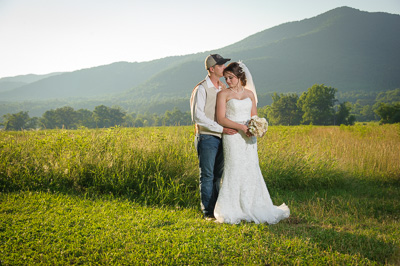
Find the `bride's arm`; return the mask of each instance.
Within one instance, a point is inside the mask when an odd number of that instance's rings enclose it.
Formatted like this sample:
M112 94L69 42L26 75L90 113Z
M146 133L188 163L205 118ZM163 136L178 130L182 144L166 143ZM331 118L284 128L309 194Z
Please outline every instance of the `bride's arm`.
M251 117L252 116L259 114L257 113L257 109L255 97L253 92L249 90L248 93L249 91L249 95L252 101Z
M232 128L237 130L241 130L246 133L248 129L249 128L245 125L240 124L232 121L227 118L226 117L226 110L227 94L222 91L221 92L217 94L217 105L216 110L217 122L224 127Z

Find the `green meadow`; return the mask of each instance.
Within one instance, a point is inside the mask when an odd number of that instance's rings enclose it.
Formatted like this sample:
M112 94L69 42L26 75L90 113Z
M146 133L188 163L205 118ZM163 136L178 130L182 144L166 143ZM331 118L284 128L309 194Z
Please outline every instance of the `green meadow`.
M328 265L400 265L400 124L388 125L369 124L365 125L328 127L316 126L271 126L267 134L258 141L260 166L275 206L285 202L291 210L291 217L275 225L244 223L236 225L220 224L202 219L199 204L198 162L193 143L193 127L114 128L108 129L52 130L12 132L0 131L0 265L63 265L67 264L88 265Z

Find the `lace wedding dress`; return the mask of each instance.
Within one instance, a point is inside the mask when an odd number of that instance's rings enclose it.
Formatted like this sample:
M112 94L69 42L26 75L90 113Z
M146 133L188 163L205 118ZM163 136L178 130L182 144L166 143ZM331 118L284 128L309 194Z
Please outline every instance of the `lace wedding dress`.
M242 220L258 223L263 223L274 224L285 218L289 217L290 211L286 205L274 206L264 180L259 166L259 162L257 150L257 141L256 137L247 137L243 132L233 135L223 135L224 171L222 179L218 199L215 207L214 214L217 221L223 223L237 224ZM242 100L232 99L227 102L226 109L226 117L235 122L244 123L250 119L252 103L250 97Z

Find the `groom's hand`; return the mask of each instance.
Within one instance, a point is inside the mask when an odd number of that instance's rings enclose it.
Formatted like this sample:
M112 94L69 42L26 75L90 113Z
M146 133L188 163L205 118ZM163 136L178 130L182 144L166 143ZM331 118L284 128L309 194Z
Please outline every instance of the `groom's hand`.
M223 134L232 135L236 134L237 133L239 132L235 129L229 128L225 128L224 126L223 130Z

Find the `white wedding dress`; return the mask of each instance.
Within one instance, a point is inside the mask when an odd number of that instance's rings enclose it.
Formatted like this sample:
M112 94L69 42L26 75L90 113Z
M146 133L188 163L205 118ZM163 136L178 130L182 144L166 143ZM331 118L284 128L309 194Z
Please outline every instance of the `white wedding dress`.
M218 197L214 212L214 215L217 221L223 223L236 224L243 220L250 222L274 224L285 218L289 218L290 210L286 205L274 206L260 169L257 148L257 137L247 137L243 132L233 135L223 135L224 170ZM251 113L252 102L250 98L246 98L242 100L232 99L227 102L226 109L226 117L234 122L244 123L250 119Z

